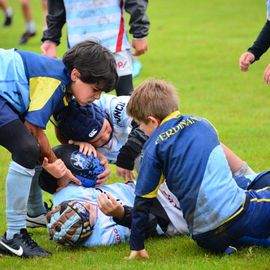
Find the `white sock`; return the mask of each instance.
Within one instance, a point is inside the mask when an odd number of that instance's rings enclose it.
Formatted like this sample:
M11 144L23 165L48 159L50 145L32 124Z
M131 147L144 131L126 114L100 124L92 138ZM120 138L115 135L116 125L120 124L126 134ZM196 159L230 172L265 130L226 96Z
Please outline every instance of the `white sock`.
M31 33L34 33L35 31L35 24L32 20L32 22L26 24L26 30Z
M5 11L6 16L8 17L12 17L13 13L12 9L10 7L6 9L8 10Z
M10 164L6 181L6 208L7 230L7 236L6 234L7 239L12 239L15 233L19 233L21 228L26 228L26 220L25 222L26 215L26 211L27 203L31 185L32 178L34 174L34 169L29 169L24 167L13 161Z

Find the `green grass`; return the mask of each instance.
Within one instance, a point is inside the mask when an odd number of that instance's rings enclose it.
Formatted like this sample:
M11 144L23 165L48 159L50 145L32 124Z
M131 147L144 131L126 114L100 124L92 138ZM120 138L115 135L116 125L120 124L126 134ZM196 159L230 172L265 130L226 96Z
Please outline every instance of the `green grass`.
M265 1L243 0L234 1L230 0L225 1L207 0L199 2L183 0L172 0L168 1L156 0L150 2L148 11L151 21L151 30L148 38L149 44L149 50L141 59L143 66L143 70L140 76L135 79L135 86L148 77L162 78L174 83L179 90L179 94L181 98L181 112L186 113L192 113L208 118L216 127L223 142L249 163L252 168L258 171L269 168L268 160L270 153L269 143L270 133L270 91L269 86L265 85L262 78L263 72L269 61L269 54L264 55L262 59L251 67L249 73L240 73L238 65L238 59L241 53L251 45L265 21ZM48 240L46 230L40 229L31 231L34 235L34 239L44 247L53 252L53 256L48 259L30 259L22 260L18 258L0 257L0 269L7 269L101 269L246 269L269 269L269 250L256 248L242 250L235 255L222 257L206 253L187 237L176 237L172 239L155 239L146 241L146 246L152 259L146 261L127 261L123 258L129 254L128 244L109 247L101 247L76 250L58 246L54 243ZM18 1L9 1L15 10L14 25L10 28L0 28L0 47L7 48L15 47L39 52L42 27L41 6L40 1L34 0L30 2L35 9L34 15L38 30L38 36L34 38L25 46L17 46L17 42L23 31L23 22ZM5 232L5 176L10 158L9 153L1 147L0 154L0 232ZM52 145L58 144L49 125L47 132ZM59 56L63 55L65 48L65 35L59 50ZM118 181L113 170L110 182Z

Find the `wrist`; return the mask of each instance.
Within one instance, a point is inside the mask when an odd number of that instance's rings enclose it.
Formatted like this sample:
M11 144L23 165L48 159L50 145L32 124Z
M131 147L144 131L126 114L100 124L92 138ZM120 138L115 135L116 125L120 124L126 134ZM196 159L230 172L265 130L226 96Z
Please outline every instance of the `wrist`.
M115 214L114 217L115 218L120 220L121 219L124 217L125 211L124 207L120 204L119 205Z
M57 46L56 42L49 40L45 40L44 42L43 40L43 45L44 43L47 44L55 44L53 45Z

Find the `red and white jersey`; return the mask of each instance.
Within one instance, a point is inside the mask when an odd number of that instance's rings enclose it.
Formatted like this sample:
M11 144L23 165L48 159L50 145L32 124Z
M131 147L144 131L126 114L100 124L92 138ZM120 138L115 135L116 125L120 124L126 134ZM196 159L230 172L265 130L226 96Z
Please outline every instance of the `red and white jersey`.
M66 17L69 47L72 47L78 43L85 40L94 40L100 42L100 44L109 49L114 53L125 50L130 49L130 44L126 32L124 16L124 0L90 0L86 1L80 0L64 0L64 3L66 11Z

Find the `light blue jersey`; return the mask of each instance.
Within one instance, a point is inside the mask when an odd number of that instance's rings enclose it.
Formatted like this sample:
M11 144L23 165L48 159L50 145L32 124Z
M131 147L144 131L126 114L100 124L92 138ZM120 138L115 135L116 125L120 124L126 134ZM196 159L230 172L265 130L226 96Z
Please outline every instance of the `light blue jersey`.
M124 1L120 0L101 1L93 0L64 0L66 12L66 17L68 37L68 43L69 47L72 47L78 43L85 40L92 40L99 41L101 45L111 50L113 53L130 49L130 44L127 38L124 17Z
M102 94L99 100L93 102L103 109L108 115L111 123L113 127L112 137L110 141L105 145L96 149L104 154L110 163L115 163L117 159L117 155L119 154L119 151L126 142L128 138L128 136L131 131L131 126L132 118L126 114L126 107L129 100L131 96L115 96L107 94Z
M103 214L98 208L96 200L101 192L100 189L104 192L109 193L115 197L121 204L129 206L133 206L134 202L134 193L135 185L133 182L128 184L124 184L118 183L100 187L99 189L91 188L86 188L72 184L58 192L54 194L53 202L54 206L58 205L64 201L73 200L71 199L86 200L96 207L97 215L96 219L96 223L92 233L88 239L81 244L87 247L102 245L110 245L122 243L129 239L130 231L128 228L119 225L114 222L112 217L109 217Z
M30 101L29 92L29 83L25 73L25 71L22 59L18 53L13 49L8 50L0 49L0 65L1 69L0 76L0 95L12 105L14 109L20 113L24 113L27 109L29 105Z
M113 218L105 215L98 209L96 201L101 191L108 193L115 197L121 204L133 207L135 195L134 193L135 189L135 182L128 182L127 184L121 183L116 183L102 186L98 188L86 188L72 184L71 184L60 191L54 194L53 201L53 205L56 206L65 201L72 200L84 200L96 206L96 223L92 233L89 238L84 241L81 245L88 247L103 245L110 245L122 243L128 241L130 236L130 230L127 228L117 224L114 222ZM167 214L170 220L166 233L166 235L173 236L171 235L187 234L188 230L187 225L183 217L180 205L177 199L168 189L165 183L162 184L158 193L157 198ZM158 225L157 228L157 233L162 234L164 233Z
M48 121L51 116L58 108L63 101L63 99L66 94L66 90L70 83L70 73L61 60L48 57L34 53L12 49L8 50L0 49L0 66L1 70L0 75L0 96L4 99L20 114L24 116L24 119L36 126L43 128L45 128Z

